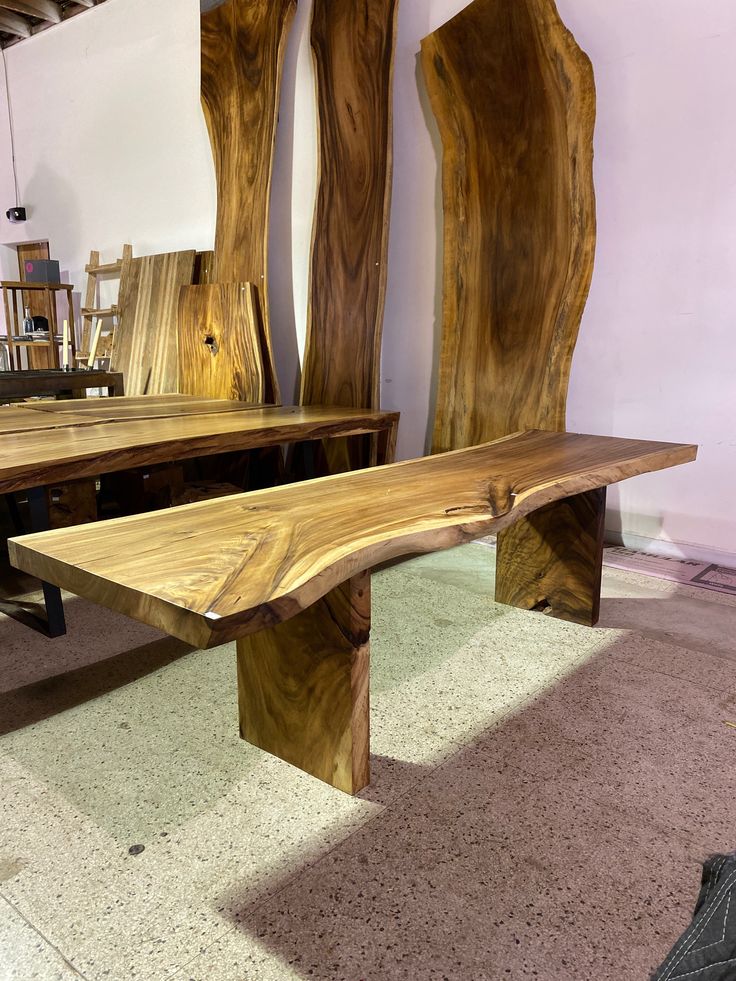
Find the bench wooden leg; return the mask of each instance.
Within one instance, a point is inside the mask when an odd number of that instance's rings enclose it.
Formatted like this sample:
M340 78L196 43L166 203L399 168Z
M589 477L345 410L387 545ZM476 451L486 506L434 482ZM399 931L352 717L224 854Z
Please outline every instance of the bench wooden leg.
M354 795L369 783L369 675L370 573L358 574L292 619L237 641L240 737L341 790Z
M597 622L599 614L606 491L602 488L567 498L542 508L498 534L495 601L524 609L541 610L561 619L591 626Z

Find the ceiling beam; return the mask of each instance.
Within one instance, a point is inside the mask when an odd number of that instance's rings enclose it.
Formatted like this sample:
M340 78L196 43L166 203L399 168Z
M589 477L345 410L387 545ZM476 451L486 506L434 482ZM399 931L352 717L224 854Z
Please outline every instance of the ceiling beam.
M78 5L90 8L96 5L96 0L75 0Z
M61 8L58 3L53 0L0 0L0 8L36 18L40 18L51 23L60 23L62 19Z
M31 26L28 21L21 17L4 9L0 9L0 31L15 35L21 38L26 38L31 36Z

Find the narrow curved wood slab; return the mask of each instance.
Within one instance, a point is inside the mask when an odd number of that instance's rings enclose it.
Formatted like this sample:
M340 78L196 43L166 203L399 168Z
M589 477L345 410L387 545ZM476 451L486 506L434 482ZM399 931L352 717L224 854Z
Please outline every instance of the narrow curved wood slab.
M263 403L265 398L264 375L258 324L258 308L255 287L249 283L220 283L185 287L180 291L178 317L179 392L201 397Z
M268 222L273 156L283 61L288 33L296 8L296 0L228 0L201 15L201 97L214 157L217 186L217 213L214 281L225 283L252 282L258 289L263 315L264 337L264 363L275 379L268 310ZM266 395L271 400L279 400L276 389Z
M525 428L564 430L566 401L571 360L592 274L595 244L595 203L592 171L595 94L592 66L560 19L553 0L476 0L422 42L422 67L443 143L444 258L443 335L433 444L435 452L472 445Z
M398 0L315 0L311 39L316 70L319 123L320 174L312 243L310 301L301 394L301 403L375 408L379 405L380 355L387 268L388 233L392 170L392 79Z
M411 553L444 549L504 528L549 503L630 477L694 460L697 450L695 446L572 434L531 431L465 450L152 513L10 540L10 559L16 567L203 648L214 646L289 619L356 574L386 560Z

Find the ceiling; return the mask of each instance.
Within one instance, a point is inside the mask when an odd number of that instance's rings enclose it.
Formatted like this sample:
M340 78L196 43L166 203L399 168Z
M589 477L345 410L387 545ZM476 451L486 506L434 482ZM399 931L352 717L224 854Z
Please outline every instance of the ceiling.
M104 2L104 0L0 0L0 46L5 47L16 43Z

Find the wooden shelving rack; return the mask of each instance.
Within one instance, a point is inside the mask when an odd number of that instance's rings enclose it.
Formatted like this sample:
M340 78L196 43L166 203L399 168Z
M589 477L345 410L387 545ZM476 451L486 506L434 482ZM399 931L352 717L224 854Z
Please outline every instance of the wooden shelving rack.
M51 353L52 367L59 368L59 352L60 342L56 339L59 332L56 308L56 294L63 291L66 295L68 307L69 337L72 360L75 356L75 330L72 292L74 288L72 284L18 282L14 281L1 281L0 286L2 290L7 329L7 340L11 369L18 370L22 368L20 353L21 348L37 349L48 348ZM14 336L22 336L23 329L24 294L32 292L44 292L48 316L49 336L47 340L14 340Z

